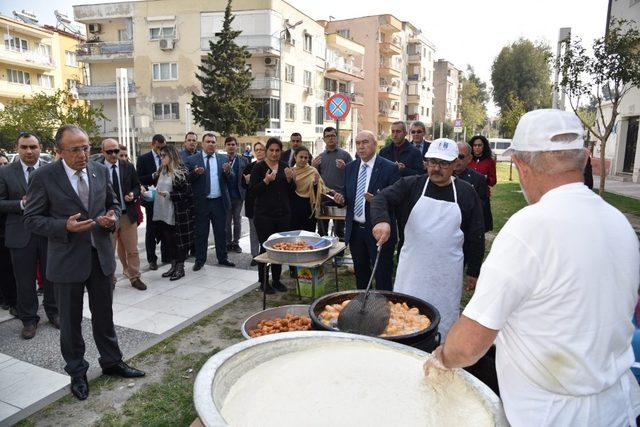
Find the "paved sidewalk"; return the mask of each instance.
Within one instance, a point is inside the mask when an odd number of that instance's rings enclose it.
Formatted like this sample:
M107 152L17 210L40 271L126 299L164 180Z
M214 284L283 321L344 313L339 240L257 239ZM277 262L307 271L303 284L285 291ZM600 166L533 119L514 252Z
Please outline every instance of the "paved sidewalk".
M624 182L611 179L607 178L605 182L605 190L612 193L629 197L640 200L640 184L631 182ZM599 176L594 176L594 189L598 189L600 181Z
M174 282L160 276L169 266L162 266L156 271L145 271L141 278L148 286L148 290L140 291L131 287L128 280L122 276L120 262L116 276L119 280L114 291L114 321L121 349L125 359L129 359L222 306L257 287L257 271L247 269L250 260L248 235L240 240L244 254L230 254L230 259L243 268L230 268L218 266L210 257L203 269L197 272L192 271L193 258L185 264L186 276L182 279ZM11 425L69 393L69 378L64 371L64 362L59 351L59 332L48 323L41 307L41 320L36 338L26 341L19 337L21 323L12 317L5 310L0 310L0 426ZM91 317L85 293L83 333L87 348L85 357L91 366L88 375L90 379L100 376L101 372L97 363L98 355L91 332Z

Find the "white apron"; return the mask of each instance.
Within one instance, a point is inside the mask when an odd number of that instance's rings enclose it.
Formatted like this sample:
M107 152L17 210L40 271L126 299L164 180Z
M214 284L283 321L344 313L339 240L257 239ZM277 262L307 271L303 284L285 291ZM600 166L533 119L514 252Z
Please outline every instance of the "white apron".
M394 291L410 295L424 300L435 306L441 315L439 330L443 341L454 322L459 318L463 276L463 249L464 235L460 228L462 217L458 204L454 179L451 180L454 194L454 202L442 201L424 196L429 181L428 177L420 197L411 211L405 226L405 239L398 262Z

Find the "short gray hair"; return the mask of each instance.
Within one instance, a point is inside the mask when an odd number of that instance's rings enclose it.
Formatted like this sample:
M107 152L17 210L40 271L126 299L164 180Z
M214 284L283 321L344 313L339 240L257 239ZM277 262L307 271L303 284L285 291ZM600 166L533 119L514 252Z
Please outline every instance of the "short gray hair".
M462 146L466 147L467 151L467 154L470 155L472 154L472 148L470 144L464 141L460 141L456 144L458 144L458 148L460 148Z
M56 132L54 139L56 148L60 149L61 147L63 135L67 132L76 133L80 133L85 135L88 140L88 134L81 128L75 125L71 124L67 124L60 126Z
M423 132L426 132L426 128L424 123L421 121L415 120L417 121L412 122L410 127L418 127L422 128Z
M394 125L401 125L405 133L407 132L407 130L406 123L403 121L396 121L392 123L392 127Z
M374 143L377 143L377 140L375 135L372 131L368 130L361 130L358 134L362 133L367 134L367 138ZM356 133L356 137L357 139L357 135Z
M579 149L548 151L528 152L515 150L512 155L532 168L535 173L550 175L554 175L572 171L576 171L583 172L587 161L587 154L585 149L581 148Z

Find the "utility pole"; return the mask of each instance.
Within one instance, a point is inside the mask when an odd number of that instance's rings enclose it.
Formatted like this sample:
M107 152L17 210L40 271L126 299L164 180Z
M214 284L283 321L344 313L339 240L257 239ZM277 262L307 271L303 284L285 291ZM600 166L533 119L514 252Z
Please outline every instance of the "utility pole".
M562 94L559 86L560 76L560 69L556 63L552 103L552 108L558 108L564 110L565 106L565 97L563 90ZM559 35L557 45L557 58L560 58L564 44L566 50L570 42L571 32L571 27L564 27L559 29Z

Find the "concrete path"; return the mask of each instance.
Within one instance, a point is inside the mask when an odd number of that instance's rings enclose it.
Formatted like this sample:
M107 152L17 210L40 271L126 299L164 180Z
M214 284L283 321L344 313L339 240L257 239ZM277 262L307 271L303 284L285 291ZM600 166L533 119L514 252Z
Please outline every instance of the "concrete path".
M624 182L611 179L607 178L605 182L605 190L612 193L629 197L640 200L640 184L631 182ZM598 189L600 180L599 176L594 176L594 189Z

